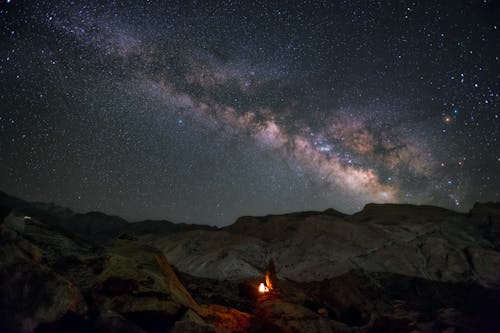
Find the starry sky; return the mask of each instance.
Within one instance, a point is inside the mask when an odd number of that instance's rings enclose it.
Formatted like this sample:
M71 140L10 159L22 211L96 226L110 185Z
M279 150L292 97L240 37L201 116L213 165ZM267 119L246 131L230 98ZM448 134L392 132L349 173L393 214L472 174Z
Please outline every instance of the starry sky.
M42 1L2 0L0 4L0 190L29 200L52 202L83 212L97 210L131 219L168 219L172 221L224 225L232 222L239 216L332 208L353 213L369 202L433 204L465 212L477 201L500 201L500 2L495 0L443 1L151 1Z

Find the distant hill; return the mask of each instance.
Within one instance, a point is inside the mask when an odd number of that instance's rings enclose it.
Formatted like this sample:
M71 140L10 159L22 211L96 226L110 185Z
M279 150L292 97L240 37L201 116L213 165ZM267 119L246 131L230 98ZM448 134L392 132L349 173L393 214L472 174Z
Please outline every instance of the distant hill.
M51 203L28 202L12 196L0 191L0 207L12 210L18 214L29 215L48 225L57 226L75 234L80 237L92 242L101 243L122 233L132 233L138 235L149 233L160 234L193 230L215 230L218 228L212 226L180 223L179 224L164 220L129 222L122 218L117 216L108 215L100 212L76 213L67 208L62 207Z

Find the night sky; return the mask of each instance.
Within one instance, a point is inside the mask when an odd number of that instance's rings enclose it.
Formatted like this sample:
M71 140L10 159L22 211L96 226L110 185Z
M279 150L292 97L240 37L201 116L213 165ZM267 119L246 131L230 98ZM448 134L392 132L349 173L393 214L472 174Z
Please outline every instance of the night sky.
M83 212L97 210L131 219L169 219L173 221L222 225L232 222L239 216L334 208L346 212L355 212L369 202L431 204L464 211L477 201L500 201L500 0L450 1L219 1L219 5L206 1L1 1L0 11L0 190L29 200L52 202Z

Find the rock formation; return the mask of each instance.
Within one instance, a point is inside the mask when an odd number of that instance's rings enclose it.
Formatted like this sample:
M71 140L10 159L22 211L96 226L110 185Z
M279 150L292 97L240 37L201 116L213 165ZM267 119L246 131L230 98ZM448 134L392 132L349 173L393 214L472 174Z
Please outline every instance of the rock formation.
M500 306L500 243L500 204L477 204L467 215L431 206L391 205L368 205L358 214L344 215L333 210L261 217L243 217L231 226L219 229L184 225L173 227L161 223L132 228L120 218L95 213L74 219L74 213L54 205L32 204L0 194L0 204L4 217L0 232L0 332L309 332L500 332L500 319L497 313ZM265 297L259 296L258 287L263 280L273 292ZM102 231L97 241L89 241L89 235L97 234ZM80 221L80 226L71 225L68 221ZM155 225L162 231L154 232Z

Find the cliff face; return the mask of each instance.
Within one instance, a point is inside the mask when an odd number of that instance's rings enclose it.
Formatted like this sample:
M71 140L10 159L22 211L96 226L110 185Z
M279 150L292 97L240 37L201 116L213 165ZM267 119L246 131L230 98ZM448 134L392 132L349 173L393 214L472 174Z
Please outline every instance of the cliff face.
M497 310L500 305L500 204L478 204L466 215L431 206L391 205L368 205L358 214L346 215L332 210L261 217L243 217L230 226L220 229L162 222L131 224L119 218L99 213L78 214L54 205L32 204L10 197L0 197L0 206L3 218L0 229L0 332L340 332L440 332L457 330L463 332L498 332L500 328ZM265 269L272 258L277 275L273 275L280 293L259 294L257 288L265 279Z
M190 231L161 236L147 235L142 239L161 249L178 270L194 275L216 279L245 278L262 275L266 263L272 258L276 261L277 272L280 277L298 281L317 281L338 276L353 270L361 270L369 272L385 272L443 282L461 282L472 281L484 286L500 286L500 255L496 234L500 225L498 205L477 205L469 214L461 214L436 207L403 205L368 205L359 213L349 216L344 216L330 212L261 217L247 217L239 219L235 224L216 231Z

